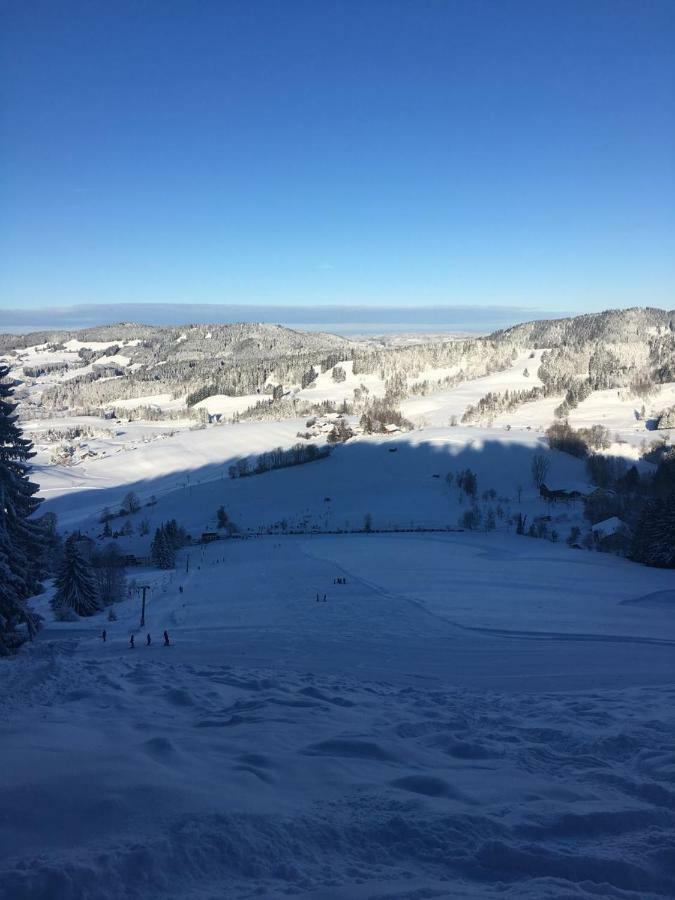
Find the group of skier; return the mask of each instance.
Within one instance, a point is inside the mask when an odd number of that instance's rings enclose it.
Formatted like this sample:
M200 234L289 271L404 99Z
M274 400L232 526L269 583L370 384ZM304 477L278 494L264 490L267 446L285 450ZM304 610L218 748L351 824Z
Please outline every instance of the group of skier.
M170 638L166 628L163 632L163 646L170 646ZM135 635L132 633L129 640L129 646L131 649L135 648ZM101 636L102 642L107 642L107 629L102 629ZM150 633L147 633L145 642L148 647L152 645L152 639Z
M335 584L346 585L347 581L346 577L342 576L334 577L333 582ZM327 594L324 593L322 597L318 591L316 594L316 602L327 602Z

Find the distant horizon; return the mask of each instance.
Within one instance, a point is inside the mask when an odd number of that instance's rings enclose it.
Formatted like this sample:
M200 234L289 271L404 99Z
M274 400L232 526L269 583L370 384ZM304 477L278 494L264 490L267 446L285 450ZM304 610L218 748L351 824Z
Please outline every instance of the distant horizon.
M68 331L131 322L141 325L174 327L178 326L245 323L267 323L308 331L323 330L345 335L350 334L449 332L484 333L528 321L567 317L572 313L562 310L554 311L522 306L432 306L394 305L385 307L362 305L276 305L120 303L116 304L78 304L71 306L0 310L0 332L23 334L35 331Z
M130 323L149 326L180 327L194 325L253 324L271 324L303 331L324 331L344 336L416 333L485 334L527 322L568 318L630 308L675 311L667 306L643 305L628 307L615 306L587 312L579 312L518 306L399 306L335 305L331 306L291 305L284 306L227 304L197 304L122 303L118 304L80 304L64 307L47 307L29 310L19 309L0 310L0 334L25 334L48 331L72 331Z

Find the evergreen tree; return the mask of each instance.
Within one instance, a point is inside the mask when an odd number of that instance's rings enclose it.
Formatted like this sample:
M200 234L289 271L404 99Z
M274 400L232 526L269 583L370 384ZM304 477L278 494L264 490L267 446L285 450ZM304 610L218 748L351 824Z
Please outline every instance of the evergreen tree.
M226 528L228 524L228 516L224 507L221 505L217 511L217 526L219 529Z
M166 538L163 525L156 529L151 545L151 558L154 565L161 567L161 563L166 546Z
M165 523L164 528L168 544L175 556L175 552L187 542L188 538L184 529L179 525L175 519L172 519Z
M80 535L76 532L69 537L65 544L64 557L55 578L56 592L52 600L52 607L58 617L65 617L71 609L77 616L89 616L99 611L100 607L98 584L92 567L79 546Z
M662 455L652 482L652 490L654 495L643 507L634 531L634 536L630 554L633 559L651 566L675 568L675 450L668 450Z
M634 560L653 566L675 568L675 493L669 496L654 498L645 504L635 529L633 542L630 555Z
M163 525L156 530L151 547L151 556L154 564L163 569L169 569L174 567L175 561L176 549L173 544L170 537L167 533L167 527Z
M17 404L11 399L15 383L9 379L9 367L0 363L0 655L19 645L23 639L15 627L22 623L27 626L28 634L32 636L39 619L29 611L25 603L27 598L41 589L43 532L44 526L30 518L40 502L34 495L39 487L28 478L28 461L34 454L31 442L24 438L18 425L15 411Z

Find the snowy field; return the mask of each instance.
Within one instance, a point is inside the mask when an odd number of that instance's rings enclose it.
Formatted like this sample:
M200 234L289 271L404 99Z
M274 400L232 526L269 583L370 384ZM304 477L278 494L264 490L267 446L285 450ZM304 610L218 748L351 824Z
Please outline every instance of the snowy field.
M588 428L594 425L603 425L613 436L617 435L631 447L638 448L643 442L647 444L662 437L671 441L675 435L675 429L649 430L662 411L675 403L675 383L666 383L656 387L653 394L645 400L632 396L625 390L612 389L594 392L569 413L568 420L572 428ZM509 425L515 430L531 429L543 431L554 421L554 412L564 398L562 394L522 405L518 409L503 414L495 418L494 425L503 427ZM646 412L642 418L643 405Z
M447 426L451 417L455 416L459 421L469 405L474 405L488 393L502 393L506 391L522 391L541 386L541 382L537 375L543 350L521 352L509 369L482 377L470 379L451 389L434 393L430 396L406 399L401 405L401 412L415 424L438 426ZM422 375L419 380L432 377L433 370Z
M214 527L217 505L224 504L231 518L246 531L272 527L285 520L290 528L337 530L361 529L366 513L372 514L374 528L456 527L460 515L470 505L456 488L447 487L446 474L470 467L478 476L479 493L494 488L506 516L521 511L529 516L549 514L558 522L562 538L582 512L581 504L549 509L532 485L530 468L533 454L538 450L546 452L551 463L548 481L551 487L585 490L589 487L582 461L562 453L548 450L541 436L531 432L518 435L500 429L430 428L399 435L365 437L335 448L329 459L233 481L228 476L229 465L242 456L255 460L258 453L295 444L302 419L286 422L244 423L193 431L179 431L171 438L138 445L138 450L86 461L71 469L49 466L36 470L47 510L55 511L63 528L84 527L93 537L100 532L99 517L104 507L116 507L131 487L144 503L154 495L158 504L143 512L152 526L175 516L195 535ZM522 488L522 503L515 501L519 484ZM133 552L147 552L147 547L132 546Z
M232 898L297 896L317 900L356 898L651 898L675 896L675 683L675 585L672 574L557 545L505 535L363 535L234 539L183 551L175 571L138 570L137 580L150 585L146 629L138 629L139 599L135 596L118 606L118 619L47 625L36 643L14 660L0 662L3 677L0 845L0 898L47 898ZM170 631L172 647L161 646L162 629ZM135 650L127 646L131 630L138 636ZM107 626L106 644L97 636Z

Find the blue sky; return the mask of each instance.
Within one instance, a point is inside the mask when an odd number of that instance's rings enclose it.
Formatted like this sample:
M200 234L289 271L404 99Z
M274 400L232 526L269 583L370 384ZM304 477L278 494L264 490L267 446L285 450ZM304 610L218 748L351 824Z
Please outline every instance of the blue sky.
M144 302L256 304L513 305L570 312L633 305L675 306L675 5L670 1L430 0L184 2L88 2L4 0L0 42L0 304L7 308Z

